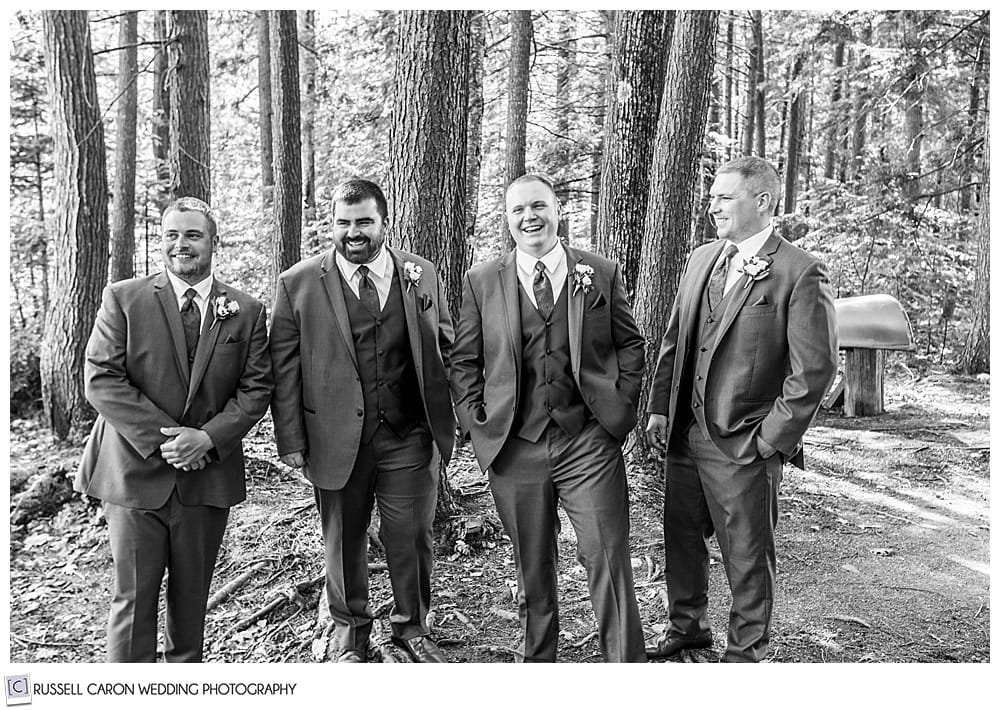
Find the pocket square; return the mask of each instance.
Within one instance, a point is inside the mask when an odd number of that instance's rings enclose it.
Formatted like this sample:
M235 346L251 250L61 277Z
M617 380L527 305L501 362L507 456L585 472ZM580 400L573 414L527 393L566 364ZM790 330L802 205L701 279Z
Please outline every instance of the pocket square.
M228 334L222 344L232 344L242 342L242 338L235 337L231 334Z
M599 292L595 300L587 310L593 310L605 306L607 303L604 294Z
M766 295L761 295L759 299L751 305L751 307L768 305L768 301Z
M420 305L421 311L425 311L429 309L434 305L432 300L428 294L422 294L420 298Z

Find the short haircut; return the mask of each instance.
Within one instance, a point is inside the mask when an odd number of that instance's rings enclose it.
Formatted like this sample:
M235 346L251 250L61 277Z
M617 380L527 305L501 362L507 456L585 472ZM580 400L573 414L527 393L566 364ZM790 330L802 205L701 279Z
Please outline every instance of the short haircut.
M541 183L549 189L552 193L558 206L559 202L559 198L553 183L551 179L545 175L540 173L525 173L511 182L507 187L505 194L515 185L533 181Z
M171 212L175 211L182 212L198 212L205 216L209 226L209 235L212 239L216 236L218 228L212 209L206 202L194 197L181 197L170 203L164 210L161 216L161 224Z
M715 174L732 173L739 173L746 182L748 191L755 195L767 192L771 197L771 207L776 210L781 196L780 178L776 169L768 160L755 156L744 156L729 161L718 168Z
M375 201L378 212L385 222L388 216L387 200L381 188L374 182L359 178L352 178L341 182L333 189L332 202L334 210L337 200L349 205L354 205L370 199Z

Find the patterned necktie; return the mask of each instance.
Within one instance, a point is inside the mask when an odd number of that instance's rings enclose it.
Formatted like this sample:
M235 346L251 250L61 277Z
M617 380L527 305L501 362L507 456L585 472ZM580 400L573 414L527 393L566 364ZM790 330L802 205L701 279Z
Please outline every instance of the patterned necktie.
M201 312L195 300L197 294L194 289L188 288L184 295L186 299L180 311L181 319L185 336L187 351L187 355L189 364L193 362L198 343L201 324Z
M546 319L549 316L554 306L553 294L550 282L545 272L545 264L541 261L537 261L535 267L535 275L533 281L533 290L535 297L537 309Z
M717 264L710 277L708 287L709 307L713 310L718 306L724 296L729 263L732 257L738 252L738 248L734 245L730 245L724 254L722 259Z
M359 298L362 303L369 311L373 317L379 317L381 310L378 293L369 275L369 268L365 265L360 265L357 270L360 276L359 285Z

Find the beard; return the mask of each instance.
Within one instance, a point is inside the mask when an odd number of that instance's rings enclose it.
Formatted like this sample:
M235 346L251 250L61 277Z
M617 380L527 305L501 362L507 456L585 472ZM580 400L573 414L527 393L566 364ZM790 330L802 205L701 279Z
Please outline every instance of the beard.
M368 263L377 255L382 245L382 240L375 242L368 238L359 239L355 244L345 238L338 245L338 249L345 258L351 263L360 264Z

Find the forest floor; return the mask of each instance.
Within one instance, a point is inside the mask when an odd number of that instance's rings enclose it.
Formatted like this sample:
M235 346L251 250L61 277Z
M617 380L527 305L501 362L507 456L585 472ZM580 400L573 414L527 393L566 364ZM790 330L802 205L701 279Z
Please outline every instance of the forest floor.
M777 534L778 574L770 661L784 662L988 662L990 631L989 382L940 374L917 378L894 375L886 380L886 415L852 420L837 412L822 412L806 437L806 472L786 467L780 494L780 518ZM317 618L323 568L319 527L311 490L299 473L278 464L267 417L244 443L249 463L249 499L232 510L213 585L213 594L241 576L245 581L208 612L206 661L306 662L324 658L327 636ZM10 528L10 662L102 661L111 569L106 526L97 506L76 496L53 515ZM520 635L514 598L515 575L510 543L502 536L486 481L465 447L449 468L461 514L440 526L433 589L433 631L448 659L458 662L513 662ZM666 622L661 514L663 482L655 467L630 466L632 553L640 612L650 640ZM574 532L564 516L560 538L560 661L595 662L600 660L584 570L576 561ZM36 423L18 419L11 427L12 497L45 470L74 472L81 446L56 445ZM676 661L716 661L724 648L730 596L716 547L712 550L710 610L715 642L711 650L682 653ZM379 617L376 640L386 642L391 595L383 558L374 548L370 556L372 605ZM403 660L396 654L385 653L383 661Z

